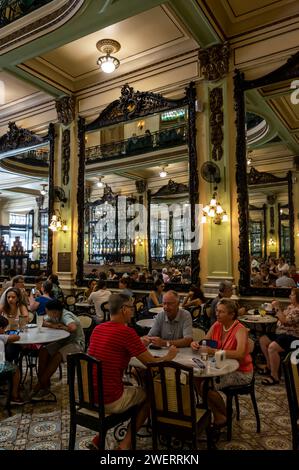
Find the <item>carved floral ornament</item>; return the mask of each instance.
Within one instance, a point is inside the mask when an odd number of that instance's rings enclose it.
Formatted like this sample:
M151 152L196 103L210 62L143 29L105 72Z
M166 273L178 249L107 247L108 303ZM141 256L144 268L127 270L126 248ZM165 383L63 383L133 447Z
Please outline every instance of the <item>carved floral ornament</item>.
M43 143L44 139L41 137L34 134L30 131L26 129L20 128L13 122L9 122L8 127L9 128L7 133L0 137L0 152L5 152L10 150L14 150L18 148L27 147L37 145Z
M55 102L58 119L59 123L60 123L66 126L67 125L71 124L71 123L75 118L75 98L72 96L65 96Z
M199 59L201 67L202 74L206 80L210 80L210 81L222 79L228 72L229 66L229 47L228 43L222 43L224 44L215 45L203 50L199 50Z

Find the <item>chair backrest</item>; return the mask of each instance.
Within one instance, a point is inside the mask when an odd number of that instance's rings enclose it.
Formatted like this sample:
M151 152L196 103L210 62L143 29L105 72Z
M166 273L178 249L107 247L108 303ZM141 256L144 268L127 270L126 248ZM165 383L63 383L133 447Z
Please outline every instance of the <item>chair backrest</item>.
M192 318L193 321L200 317L201 313L201 306L197 306L199 307L192 307L188 309L190 311Z
M67 295L65 299L65 303L68 307L74 305L76 302L76 297L73 295Z
M192 328L192 336L194 341L200 341L205 337L206 333L203 329L199 328Z
M299 350L289 353L283 362L283 367L284 371L287 394L289 406L292 430L293 440L293 446L294 450L298 450L299 442L299 433L298 429L299 417Z
M163 362L159 363L151 363L147 364L147 372L151 403L152 415L153 420L157 426L161 425L195 428L196 423L195 402L193 375L193 368L180 365L174 362Z
M254 341L250 338L248 338L248 350L249 348L248 352L251 354L254 350L255 345Z
M105 415L104 411L104 407L102 379L102 370L101 361L98 360L84 353L67 354L67 368L69 391L70 414L75 414L83 408L98 412L100 422L104 419Z
M83 291L81 291L77 293L75 297L77 303L78 302L83 302L85 298L85 292Z
M80 322L82 328L84 332L85 340L85 349L86 351L88 347L91 334L96 325L94 318L94 317L88 314L84 313L80 314L80 312L77 316Z
M110 313L109 309L108 305L109 307L109 302L107 301L103 303L102 303L100 307L104 315L103 323L104 322L109 321L110 319Z

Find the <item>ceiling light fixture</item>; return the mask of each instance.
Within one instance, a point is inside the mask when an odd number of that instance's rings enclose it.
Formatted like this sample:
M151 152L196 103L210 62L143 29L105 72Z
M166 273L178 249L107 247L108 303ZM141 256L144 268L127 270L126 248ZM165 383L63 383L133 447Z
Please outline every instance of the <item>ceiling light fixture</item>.
M44 196L47 194L47 190L45 188L49 185L45 184L41 184L42 188L40 191L40 193L43 197Z
M98 188L103 188L104 187L104 183L102 182L102 178L104 177L100 176L99 179L100 180L96 183Z
M165 166L163 166L161 171L159 172L159 176L162 178L164 178L168 176L168 172L165 170Z
M98 58L97 63L100 67L102 71L106 73L110 73L114 72L116 68L118 68L120 64L119 60L111 55L111 53L115 53L119 51L121 47L117 41L110 39L102 39L97 42L96 46L98 50L102 53L107 54Z

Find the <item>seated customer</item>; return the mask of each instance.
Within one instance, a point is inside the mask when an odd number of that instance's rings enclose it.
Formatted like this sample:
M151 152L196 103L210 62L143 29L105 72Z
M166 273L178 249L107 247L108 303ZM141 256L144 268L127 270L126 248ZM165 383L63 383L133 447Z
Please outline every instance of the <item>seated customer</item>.
M159 279L155 281L154 286L154 290L150 292L150 293L147 300L148 306L149 309L154 307L158 307L162 306L163 298L164 282Z
M292 287L296 287L296 284L294 280L289 275L289 274L288 270L282 270L281 272L281 276L276 279L276 284L275 282L276 287L285 288Z
M276 331L275 333L269 333L260 337L260 345L267 362L267 370L271 376L265 379L261 384L271 386L279 383L280 352L289 352L294 341L299 340L299 289L292 288L290 298L291 304L284 310L282 310L278 301L272 302L272 307L275 309L278 320Z
M119 281L119 287L121 290L122 288L121 293L130 297L130 298L133 297L133 293L131 289L129 289L130 285L131 285L131 281L129 277L125 277L123 276Z
M179 296L175 291L171 290L164 294L163 299L163 311L156 316L154 324L147 336L142 337L142 341L147 345L152 344L160 347L174 345L177 347L189 347L192 341L192 318L190 313L186 310L179 308Z
M123 375L128 366L130 359L135 357L143 363L164 361L171 360L176 356L176 347L171 347L163 357L157 358L153 357L146 349L135 331L126 325L131 321L134 309L129 297L123 294L112 294L109 300L109 305L111 320L95 327L91 336L88 352L89 354L102 362L105 411L109 413L123 412L133 405L139 405L139 408L136 420L136 432L142 426L149 413L149 407L144 390L140 387L134 386L125 386L123 382ZM131 431L129 426L126 436L119 445L119 449L130 449L131 445ZM99 443L99 436L97 435L93 440L93 446L97 448Z
M188 295L186 297L183 302L182 307L189 308L193 307L197 307L203 304L205 301L204 295L200 287L194 286L196 285L191 285L190 288Z
M43 284L41 289L42 293L41 295L34 298L33 294L31 292L29 299L30 305L30 309L32 312L36 312L37 315L45 315L45 307L47 303L51 300L52 300L52 286L53 288L52 282L46 280Z
M83 352L85 345L84 333L79 320L77 316L70 312L64 309L62 303L57 300L50 300L46 305L46 316L42 325L49 328L64 330L70 333L67 338L53 342L40 349L39 354L38 377L38 382L33 391L31 399L36 400L44 399L47 395L51 394L50 389L50 379L61 362L66 362L66 357L68 353Z
M9 344L13 343L19 340L20 336L15 334L11 335L5 335L5 331L8 325L8 320L4 316L0 315L0 353L5 353L5 347ZM25 403L21 398L19 394L20 376L20 371L18 367L11 365L15 369L13 374L12 383L12 387L10 405L22 405Z
M252 380L253 372L253 368L252 359L249 353L248 330L237 320L238 312L236 303L227 299L222 299L217 303L216 314L217 320L212 326L204 338L217 341L217 349L207 347L205 349L208 354L214 354L218 350L224 350L226 358L235 359L239 362L239 366L238 370L232 373L222 376L214 381L214 387L216 390L208 390L208 404L214 415L214 422L215 428L225 426L227 421L226 410L226 406L220 394L216 391L232 385L246 385ZM202 347L196 342L192 342L191 346L193 350L198 350Z
M94 304L97 320L96 318L97 323L98 323L104 320L104 313L101 308L101 305L109 300L111 293L111 291L106 288L106 281L100 280L97 283L95 291L91 293L87 300L89 304Z

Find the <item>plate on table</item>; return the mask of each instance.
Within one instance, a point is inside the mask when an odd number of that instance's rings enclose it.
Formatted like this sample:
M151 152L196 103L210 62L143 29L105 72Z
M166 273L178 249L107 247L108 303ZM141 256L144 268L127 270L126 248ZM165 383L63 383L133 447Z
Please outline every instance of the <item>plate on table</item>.
M29 329L34 328L38 327L36 326L38 325L34 323L30 323L28 324L27 325L27 326Z

